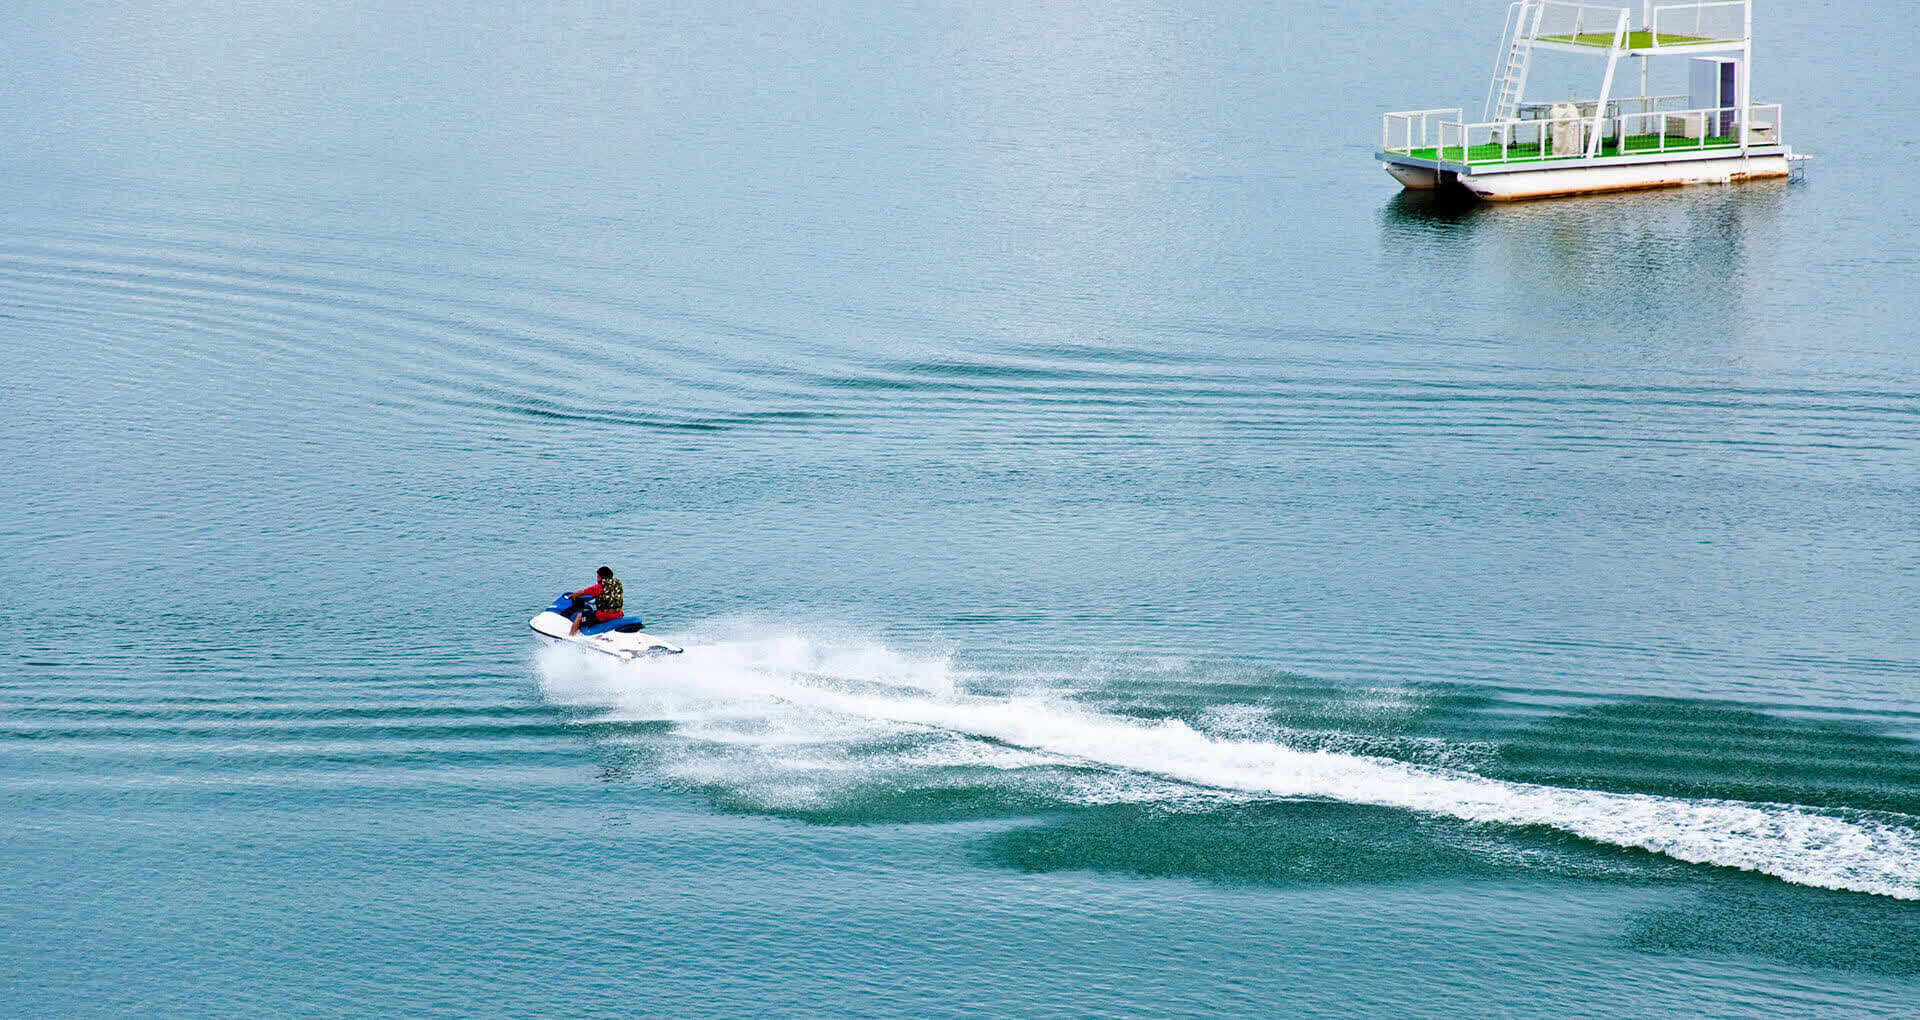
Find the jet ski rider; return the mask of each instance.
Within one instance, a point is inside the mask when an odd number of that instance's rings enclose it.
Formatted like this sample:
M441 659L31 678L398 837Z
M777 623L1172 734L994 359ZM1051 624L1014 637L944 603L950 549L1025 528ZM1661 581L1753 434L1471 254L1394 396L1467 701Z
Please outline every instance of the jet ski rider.
M594 601L594 609L584 609L573 618L570 635L577 635L583 627L623 617L623 586L608 566L600 566L597 571L598 580L596 584L578 591L565 593L567 598L582 598L591 597Z

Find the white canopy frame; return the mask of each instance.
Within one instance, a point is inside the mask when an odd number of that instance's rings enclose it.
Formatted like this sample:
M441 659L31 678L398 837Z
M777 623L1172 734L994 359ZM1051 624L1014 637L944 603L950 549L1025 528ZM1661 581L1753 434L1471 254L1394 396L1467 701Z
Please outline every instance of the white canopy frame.
M1598 156L1619 62L1623 56L1639 58L1641 96L1649 93L1649 60L1656 56L1700 56L1727 53L1736 62L1734 107L1738 112L1738 149L1744 156L1751 145L1752 0L1705 0L1701 2L1658 3L1642 0L1636 30L1632 8L1554 0L1518 0L1510 5L1500 51L1489 88L1486 113L1489 120L1508 120L1522 103L1533 51L1538 49L1606 56L1606 63L1583 155L1590 160Z

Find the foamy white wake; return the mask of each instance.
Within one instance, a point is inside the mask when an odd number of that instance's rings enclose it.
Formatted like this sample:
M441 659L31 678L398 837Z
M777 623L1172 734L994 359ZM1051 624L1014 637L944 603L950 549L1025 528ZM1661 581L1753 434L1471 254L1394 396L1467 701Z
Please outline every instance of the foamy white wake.
M694 778L747 785L797 783L796 776L959 764L1013 770L1066 758L1115 771L1115 781L1060 792L1064 800L1133 800L1219 794L1241 797L1323 798L1507 825L1546 826L1607 844L1646 849L1689 862L1746 869L1809 886L1920 900L1920 819L1830 812L1797 806L1615 793L1502 781L1469 772L1336 752L1300 750L1272 741L1212 735L1175 720L1146 722L1087 710L1053 693L987 698L961 693L944 657L909 657L872 643L820 640L789 632L768 636L737 623L724 635L686 635L687 654L668 660L628 665L566 649L547 649L539 660L542 690L553 702L604 709L610 719L670 721L689 746L709 748L678 763ZM902 750L888 739L918 733L948 738Z

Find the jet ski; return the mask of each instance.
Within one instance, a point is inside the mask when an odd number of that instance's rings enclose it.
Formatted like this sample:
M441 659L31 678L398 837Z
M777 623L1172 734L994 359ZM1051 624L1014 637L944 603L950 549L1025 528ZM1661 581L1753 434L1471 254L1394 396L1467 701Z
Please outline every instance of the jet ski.
M578 634L571 634L572 620L590 607L591 598L573 597L563 593L554 601L553 605L530 620L530 628L551 643L573 644L629 661L683 653L683 649L643 633L643 622L636 616L626 616L583 627Z

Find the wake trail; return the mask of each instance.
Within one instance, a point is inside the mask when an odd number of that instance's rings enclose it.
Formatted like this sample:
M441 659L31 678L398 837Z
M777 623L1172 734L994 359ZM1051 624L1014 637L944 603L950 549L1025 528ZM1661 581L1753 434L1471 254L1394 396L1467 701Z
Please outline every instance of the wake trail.
M1311 798L1400 809L1479 823L1548 827L1601 843L1650 851L1691 863L1754 871L1801 885L1920 901L1920 818L1888 813L1838 812L1794 805L1620 793L1501 780L1466 771L1332 751L1298 749L1273 741L1212 735L1179 720L1144 721L1093 711L1053 696L984 697L957 692L941 663L911 660L874 645L843 653L792 640L773 650L756 641L702 649L708 659L631 666L542 658L543 686L554 700L599 705L620 717L670 721L689 739L719 740L773 755L803 753L794 749L917 730L937 731L1213 790L1260 797Z

